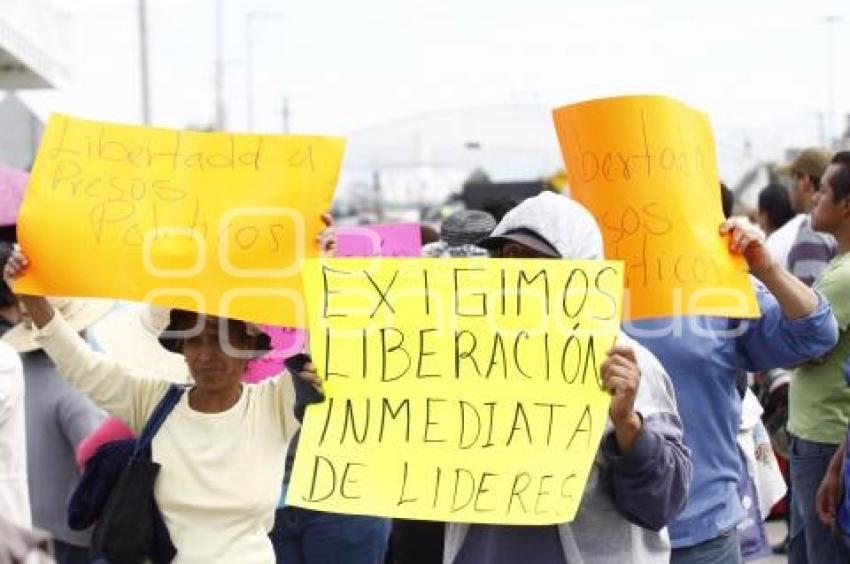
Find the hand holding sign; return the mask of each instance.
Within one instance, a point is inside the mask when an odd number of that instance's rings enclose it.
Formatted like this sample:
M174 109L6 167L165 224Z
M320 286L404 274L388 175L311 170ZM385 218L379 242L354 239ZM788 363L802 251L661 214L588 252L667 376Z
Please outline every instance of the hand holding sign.
M30 295L21 291L18 282L29 270L31 266L30 261L17 245L3 267L3 274L4 280L20 299L33 323L39 328L45 326L54 316L54 309L44 296Z
M729 250L733 253L743 256L747 262L750 272L757 277L768 270L776 264L765 243L765 235L761 229L746 218L738 217L733 217L724 222L719 229L720 234L727 237Z
M606 359L601 368L602 379L605 387L612 395L612 400L609 409L609 416L614 426L621 453L629 452L643 424L634 409L641 376L633 348L629 346L617 344L609 351Z
M337 254L338 244L337 233L334 224L333 216L329 213L325 213L320 217L325 227L321 232L317 238L317 242L320 250L320 256L327 258L333 258Z
M24 274L29 265L29 261L24 253L16 246L3 266L3 275L5 283L11 288L15 289L17 280Z

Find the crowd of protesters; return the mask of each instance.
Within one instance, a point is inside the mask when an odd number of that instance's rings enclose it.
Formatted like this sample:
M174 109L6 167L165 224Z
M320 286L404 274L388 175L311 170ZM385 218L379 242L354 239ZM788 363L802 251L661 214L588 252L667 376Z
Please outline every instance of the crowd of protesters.
M442 523L329 513L288 506L286 494L298 445L298 427L308 404L323 401L322 381L306 349L286 361L286 371L257 383L244 380L247 367L272 347L266 327L177 309L135 308L105 300L48 298L12 293L16 282L31 266L26 252L11 241L0 242L4 278L0 297L0 562L108 562L103 550L113 539L93 538L87 500L78 494L112 442L138 436L160 468L154 478L150 562L419 564L734 563L768 554L763 522L784 495L789 535L782 547L792 564L850 563L850 460L850 153L810 148L779 170L790 182L765 186L758 198L757 222L733 214L731 193L722 193L726 218L715 234L745 260L761 314L754 320L692 315L675 335L666 330L676 319L656 318L626 322L600 369L601 381L612 397L606 426L575 520L558 525L533 526ZM492 215L484 210L462 210L442 220L438 240L423 245L423 257L473 257L594 260L604 258L602 235L592 214L566 195L545 191ZM315 243L322 256L333 257L337 248L332 217L323 215L325 227Z

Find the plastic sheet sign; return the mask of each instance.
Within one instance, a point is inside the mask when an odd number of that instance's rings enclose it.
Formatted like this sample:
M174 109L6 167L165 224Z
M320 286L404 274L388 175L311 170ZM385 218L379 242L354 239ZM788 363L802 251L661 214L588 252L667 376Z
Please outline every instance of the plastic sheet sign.
M51 295L117 297L283 326L304 326L305 318L300 269L303 258L318 254L315 239L321 228L320 214L329 208L340 169L345 140L329 137L210 133L109 124L53 115L48 122L30 179L19 221L19 238L32 263L31 273L20 281L21 291Z
M607 258L625 261L626 295L623 315L626 319L701 314L734 317L758 317L759 310L743 259L730 255L726 241L717 234L723 218L713 136L707 116L672 99L656 96L632 96L589 101L554 109L554 120L568 174L571 194L594 214L602 230Z
M622 263L599 261L463 259L308 260L304 268L305 284L317 291L308 295L313 359L325 382L326 400L308 407L286 503L317 510L393 517L483 523L551 524L573 520L607 420L610 397L600 385L600 366L618 334L622 291Z
M374 256L397 257L405 256L409 257L420 256L422 247L420 223L395 223L339 228L336 233L338 246L336 257L367 257Z

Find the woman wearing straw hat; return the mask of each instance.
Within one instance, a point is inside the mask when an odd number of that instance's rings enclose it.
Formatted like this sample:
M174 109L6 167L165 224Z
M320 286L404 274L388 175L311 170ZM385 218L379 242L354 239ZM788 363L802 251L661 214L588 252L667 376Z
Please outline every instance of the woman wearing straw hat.
M194 381L156 434L152 444L152 460L162 465L153 492L177 552L175 563L233 562L270 564L275 559L268 533L272 526L284 468L284 449L293 430L287 427L288 389L286 378L273 378L256 385L241 383L241 377L250 356L268 350L271 339L256 326L240 321L173 309L167 327L160 340L167 347L183 354ZM123 419L138 434L153 410L170 386L167 381L147 376L89 348L43 297L20 296L38 329L37 339L70 383L84 392L104 410ZM17 250L7 263L3 274L8 281L18 279L29 265L26 257ZM336 250L330 215L322 217L328 227L318 239L323 252L329 255ZM221 343L220 334L230 342Z

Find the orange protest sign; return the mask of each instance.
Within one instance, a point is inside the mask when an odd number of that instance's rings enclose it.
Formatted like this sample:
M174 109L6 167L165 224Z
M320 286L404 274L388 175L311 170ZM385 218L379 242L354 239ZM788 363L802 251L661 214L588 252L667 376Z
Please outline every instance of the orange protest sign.
M744 260L729 253L726 240L717 233L723 217L714 143L710 124L706 115L672 99L658 96L631 96L588 101L559 108L552 113L568 174L571 195L593 213L602 230L607 259L625 261L626 296L624 303L624 319L634 319L680 315L720 315L732 317L757 317L759 312Z
M19 217L19 239L33 266L19 284L18 291L46 295L111 297L129 299L282 326L306 325L300 267L304 258L318 254L315 238L322 227L319 215L329 208L340 170L344 141L335 137L210 133L110 124L54 115L47 124Z

